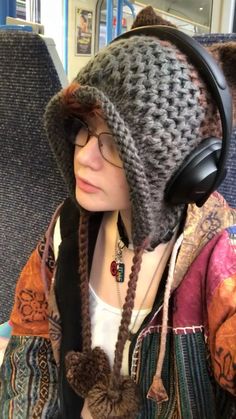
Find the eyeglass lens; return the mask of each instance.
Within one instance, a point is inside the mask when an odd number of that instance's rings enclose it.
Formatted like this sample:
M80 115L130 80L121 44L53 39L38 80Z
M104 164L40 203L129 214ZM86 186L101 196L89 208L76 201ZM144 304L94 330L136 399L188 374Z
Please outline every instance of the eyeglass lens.
M122 162L119 156L119 154L112 134L107 132L102 132L98 134L91 132L89 128L83 123L79 129L75 138L74 142L75 146L84 147L92 136L96 137L98 140L98 144L100 152L102 156L105 160L118 167L122 168Z

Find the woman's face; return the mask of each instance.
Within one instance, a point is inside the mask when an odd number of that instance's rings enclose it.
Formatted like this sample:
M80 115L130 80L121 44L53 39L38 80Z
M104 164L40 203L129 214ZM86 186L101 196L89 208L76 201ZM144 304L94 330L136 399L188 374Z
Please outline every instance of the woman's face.
M91 135L87 144L82 147L75 145L74 160L74 171L76 183L75 195L78 202L82 207L89 211L102 211L125 210L130 208L129 190L125 175L124 168L116 166L105 159L101 153L98 142L98 138L92 134L98 135L103 132L109 133L110 131L106 123L99 115L84 118L84 120L88 126ZM113 152L112 160L122 167L122 162L120 161L116 147L113 139L111 138ZM75 144L81 144L82 131L79 131L75 140Z

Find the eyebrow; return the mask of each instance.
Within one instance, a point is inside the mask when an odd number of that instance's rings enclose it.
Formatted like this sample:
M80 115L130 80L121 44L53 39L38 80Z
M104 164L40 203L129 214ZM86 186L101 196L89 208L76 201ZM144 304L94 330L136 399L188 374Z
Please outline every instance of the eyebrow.
M113 135L113 134L110 130L108 126L100 127L102 128L98 130L100 131L98 134L97 129L97 127L91 126L92 125L87 122L85 122L87 125L89 129L90 130L98 135L101 133L107 133Z

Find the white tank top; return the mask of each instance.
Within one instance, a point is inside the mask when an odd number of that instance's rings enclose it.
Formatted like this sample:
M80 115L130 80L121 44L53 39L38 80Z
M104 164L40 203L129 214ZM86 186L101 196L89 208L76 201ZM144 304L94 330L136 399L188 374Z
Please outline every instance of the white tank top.
M112 306L106 303L98 297L90 285L89 287L90 293L90 310L91 320L92 342L92 347L99 346L105 351L110 361L110 365L113 366L114 359L115 345L117 341L118 330L121 322L121 309ZM133 310L129 329L134 333L138 331L144 319L151 310L151 309ZM121 373L128 376L128 356L130 341L128 340L125 346L123 356L122 368Z

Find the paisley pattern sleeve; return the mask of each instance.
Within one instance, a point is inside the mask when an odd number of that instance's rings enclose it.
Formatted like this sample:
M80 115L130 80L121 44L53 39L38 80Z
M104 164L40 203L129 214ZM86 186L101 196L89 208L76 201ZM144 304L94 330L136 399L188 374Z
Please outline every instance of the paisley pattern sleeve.
M20 276L16 286L14 306L11 315L12 335L8 344L0 371L0 395L1 417L18 419L39 418L56 418L57 406L57 369L49 336L48 307L48 291L52 279L54 267L54 258L51 244L44 237L31 255ZM47 247L47 253L45 258L45 247Z
M232 227L227 230L212 253L209 265L208 274L208 282L207 297L208 303L209 343L214 375L219 384L226 390L236 396L236 241L236 227Z

